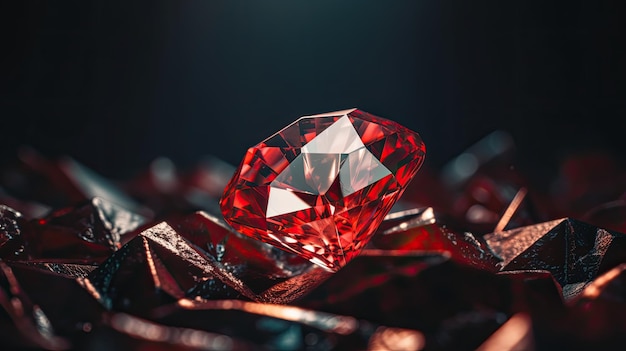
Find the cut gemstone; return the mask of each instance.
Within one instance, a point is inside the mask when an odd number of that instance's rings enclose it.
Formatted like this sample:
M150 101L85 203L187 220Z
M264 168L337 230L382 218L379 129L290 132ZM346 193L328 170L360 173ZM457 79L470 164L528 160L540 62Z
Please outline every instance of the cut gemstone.
M418 134L396 123L356 109L352 109L301 118L247 151L244 159L226 188L220 203L224 217L234 228L244 234L293 252L331 271L336 271L360 252L424 161L425 147Z

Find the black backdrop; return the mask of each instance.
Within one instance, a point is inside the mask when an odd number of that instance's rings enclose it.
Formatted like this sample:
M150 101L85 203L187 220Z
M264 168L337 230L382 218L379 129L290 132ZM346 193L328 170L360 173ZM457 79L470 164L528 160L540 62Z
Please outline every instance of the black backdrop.
M2 53L0 57L0 102L2 157L8 160L19 145L27 144L50 156L68 154L109 177L124 177L136 171L158 156L168 156L182 167L209 153L237 164L245 149L302 115L355 107L397 121L421 133L428 147L428 162L437 167L495 128L510 132L516 142L521 165L530 168L550 168L566 154L583 150L603 150L624 159L626 152L622 140L626 130L626 13L619 1L449 1L429 0L397 1L354 0L350 1L25 1L2 5Z

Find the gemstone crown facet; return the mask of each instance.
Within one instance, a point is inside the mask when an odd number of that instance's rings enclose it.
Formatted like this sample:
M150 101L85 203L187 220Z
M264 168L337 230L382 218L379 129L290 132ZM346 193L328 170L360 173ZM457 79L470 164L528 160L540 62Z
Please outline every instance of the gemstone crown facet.
M309 116L304 116L248 150L245 156L225 190L220 203L222 212L228 223L241 233L293 252L331 271L337 271L360 252L425 160L425 146L418 134L394 122L357 109L352 109Z

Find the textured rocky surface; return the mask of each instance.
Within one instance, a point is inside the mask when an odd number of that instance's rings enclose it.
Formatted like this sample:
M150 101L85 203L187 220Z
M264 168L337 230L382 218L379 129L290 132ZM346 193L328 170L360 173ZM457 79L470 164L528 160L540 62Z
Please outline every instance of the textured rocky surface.
M557 191L545 193L508 167L510 155L479 156L479 163L472 173L457 174L452 165L439 172L426 168L407 189L400 204L387 215L363 251L334 274L294 254L238 233L221 218L217 206L220 194L212 184L223 187L230 175L216 159L185 171L160 158L143 176L121 182L108 181L81 166L59 169L60 162L33 155L19 167L2 168L0 222L0 344L4 350L100 350L104 349L157 350L394 350L612 349L626 341L624 271L626 253L620 204L626 191L615 176L585 177L576 172L592 162L587 158L569 160L555 181ZM82 184L107 184L96 194L72 185L79 178Z

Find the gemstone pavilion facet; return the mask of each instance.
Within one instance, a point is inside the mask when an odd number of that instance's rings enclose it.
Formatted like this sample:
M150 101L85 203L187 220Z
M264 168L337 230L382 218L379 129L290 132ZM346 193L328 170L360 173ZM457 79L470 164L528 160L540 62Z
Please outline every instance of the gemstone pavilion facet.
M239 232L293 252L329 270L337 270L360 252L422 164L425 156L425 146L418 134L396 123L356 109L302 117L267 139L249 149L226 189L220 203L224 218Z

